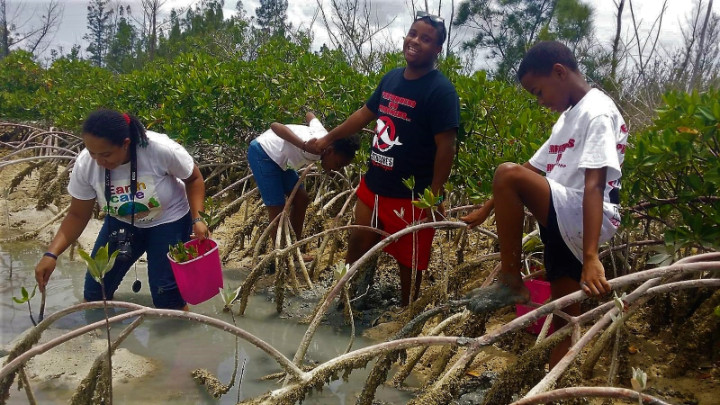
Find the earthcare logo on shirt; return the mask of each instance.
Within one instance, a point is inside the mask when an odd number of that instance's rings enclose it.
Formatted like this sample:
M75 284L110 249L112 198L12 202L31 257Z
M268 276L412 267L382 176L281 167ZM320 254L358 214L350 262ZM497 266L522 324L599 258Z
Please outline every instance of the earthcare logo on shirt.
M110 197L109 212L112 216L123 219L129 222L131 218L133 206L134 204L135 223L146 223L151 222L160 215L162 211L162 207L157 197L155 189L155 185L151 178L138 178L137 189L134 198L134 203L131 199L130 183L124 185L118 184L111 184L110 189ZM101 208L107 212L108 208L106 204Z

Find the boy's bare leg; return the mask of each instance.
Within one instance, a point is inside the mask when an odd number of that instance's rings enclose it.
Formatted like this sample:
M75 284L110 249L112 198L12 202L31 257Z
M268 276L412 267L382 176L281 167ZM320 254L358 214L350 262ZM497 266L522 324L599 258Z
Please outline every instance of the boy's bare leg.
M546 179L541 175L526 167L512 163L503 163L496 170L493 181L493 192L495 216L500 246L501 264L500 281L518 295L528 296L528 292L523 283L521 274L522 232L524 217L524 207L528 207L535 217L543 226L547 225L547 221L550 199L550 189Z
M574 292L580 290L580 286L578 282L571 278L567 277L562 277L551 282L551 289L552 299L554 300ZM562 358L568 351L571 343L571 339L569 336L558 344L551 353L548 366L552 369ZM563 311L572 316L579 316L581 311L580 303L575 303L564 308ZM557 316L553 316L553 325L556 331L568 322Z
M411 280L412 268L405 266L398 263L400 271L401 287L401 307L407 307L410 303ZM420 287L422 280L422 271L416 270L416 276L414 292L413 301L418 300L420 292Z

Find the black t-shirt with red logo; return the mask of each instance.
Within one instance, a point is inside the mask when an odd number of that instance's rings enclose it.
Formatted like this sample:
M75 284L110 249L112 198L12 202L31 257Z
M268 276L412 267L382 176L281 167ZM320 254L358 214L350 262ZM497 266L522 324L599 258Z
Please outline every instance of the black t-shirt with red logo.
M365 104L377 117L374 136L372 142L367 172L365 176L367 187L376 194L388 197L401 198L410 198L410 190L401 182L411 176L415 178L415 196L422 193L432 182L436 149L434 136L444 131L459 127L459 99L453 84L440 72L435 69L419 79L408 80L403 77L405 68L397 68L385 74L374 93Z

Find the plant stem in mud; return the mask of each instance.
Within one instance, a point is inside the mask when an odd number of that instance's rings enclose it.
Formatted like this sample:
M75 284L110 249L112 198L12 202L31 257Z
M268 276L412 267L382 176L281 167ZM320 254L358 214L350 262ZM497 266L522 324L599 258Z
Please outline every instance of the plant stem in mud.
M106 373L108 392L108 404L112 405L113 400L112 387L112 345L110 331L110 326L106 294L105 295L104 277L99 279L100 280L103 303L103 307L105 319L106 333L108 347L107 356L107 375Z
M26 374L24 367L20 367L18 373L23 387L30 405L36 405L37 401L32 391L29 380Z
M38 322L42 322L44 318L44 314L46 302L46 298L47 292L48 291L45 290L41 291L41 302L39 311Z

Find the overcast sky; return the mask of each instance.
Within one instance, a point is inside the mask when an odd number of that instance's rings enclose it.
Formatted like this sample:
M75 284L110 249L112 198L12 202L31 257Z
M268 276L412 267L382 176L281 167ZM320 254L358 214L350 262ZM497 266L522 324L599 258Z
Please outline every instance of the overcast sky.
M52 42L52 48L63 46L65 53L75 44L79 43L85 47L85 42L82 38L87 32L87 0L60 0L65 7L61 25ZM402 39L412 20L411 9L409 5L412 0L370 0L373 10L380 20L393 21L389 31L385 35L397 44L399 50ZM665 47L671 48L681 43L680 25L685 21L696 0L667 0L668 9L663 22L661 42ZM594 7L594 22L597 38L607 45L612 41L615 27L615 13L614 0L580 0ZM289 0L288 18L296 27L301 26L307 28L316 14L318 1L328 3L328 0ZM663 0L632 0L636 18L640 23L641 29L649 29L659 14ZM19 4L23 5L23 17L14 19L22 21L31 20L26 24L33 24L32 18L42 14L42 4L48 4L48 0L8 0L9 13L14 13ZM314 47L319 47L328 40L322 24L318 19L312 26L315 37ZM199 0L167 0L163 10L167 13L173 8L196 4ZM259 0L244 0L243 4L247 13L252 16L259 5ZM627 3L623 16L623 24L626 28L631 26L631 16ZM449 21L451 11L449 7L450 1L444 0L442 14ZM231 14L235 7L236 0L225 0L226 14ZM431 10L437 10L439 0L428 0ZM140 0L123 0L121 4L138 5ZM720 1L714 3L714 11L720 14ZM415 0L416 4L424 4L424 0Z

